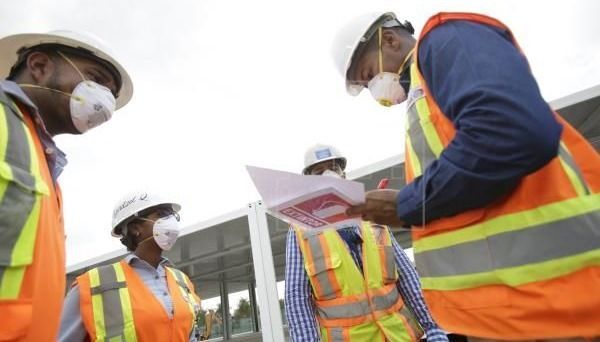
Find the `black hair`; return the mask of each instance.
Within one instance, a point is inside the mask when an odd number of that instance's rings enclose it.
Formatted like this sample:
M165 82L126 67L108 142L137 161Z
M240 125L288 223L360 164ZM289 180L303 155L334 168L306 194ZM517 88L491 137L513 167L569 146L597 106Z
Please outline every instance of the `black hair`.
M35 52L42 52L46 54L55 62L58 58L58 54L56 49L49 46L51 44L45 44L26 49L21 49L16 53L19 55L17 60L10 70L7 80L15 81L19 75L23 72L26 67L26 61L29 55Z
M127 229L129 224L135 222L135 219L134 221L130 221L124 224L124 228L123 226L121 229L122 234L124 229L126 231L120 239L121 243L125 246L126 246L127 250L133 252L137 248L138 244L135 240L135 236L132 234L130 229Z
M11 69L7 78L9 80L15 80L25 68L27 57L34 52L42 52L49 55L54 61L57 60L58 54L59 51L68 56L76 56L92 60L102 65L110 72L114 79L117 88L115 93L118 94L122 86L122 79L120 74L116 68L110 63L102 59L97 57L89 50L82 48L75 48L59 44L41 44L39 45L27 48L22 48L17 51L18 56L17 60Z

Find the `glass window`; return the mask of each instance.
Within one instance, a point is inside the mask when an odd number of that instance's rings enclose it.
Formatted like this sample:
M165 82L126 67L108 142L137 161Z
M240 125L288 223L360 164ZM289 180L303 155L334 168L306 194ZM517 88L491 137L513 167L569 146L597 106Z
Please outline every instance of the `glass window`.
M229 293L229 300L231 323L231 327L232 335L234 335L253 331L252 310L252 306L249 297L249 290L238 291L240 292Z
M283 326L288 324L285 309L285 303L284 299L285 295L285 281L281 281L277 282L277 288L279 303L282 319Z
M199 334L207 339L219 338L223 338L223 314L221 298L219 294L219 283L215 282L198 282L195 284L197 292L201 297L201 310L198 319L198 325L197 325Z

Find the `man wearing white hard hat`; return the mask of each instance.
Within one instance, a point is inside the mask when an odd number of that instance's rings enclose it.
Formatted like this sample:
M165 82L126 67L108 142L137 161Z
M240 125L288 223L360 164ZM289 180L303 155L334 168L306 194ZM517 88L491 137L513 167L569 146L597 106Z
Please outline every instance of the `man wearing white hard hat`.
M116 263L95 268L77 277L65 300L59 337L59 341L69 342L98 341L109 341L115 338L126 341L197 341L198 337L196 325L200 308L200 298L195 294L193 284L183 272L174 268L162 253L171 249L175 243L179 234L179 215L180 205L162 199L157 195L145 192L136 192L123 197L116 205L113 212L111 236L119 238L131 253L122 260Z
M422 295L417 274L414 267L387 227L363 222L360 226L348 225L323 230L318 232L305 230L300 226L291 225L287 238L286 261L285 305L291 341L385 341L398 342L419 340L426 332L428 341L449 341L431 317ZM303 174L345 178L346 158L333 146L318 144L306 150Z
M93 36L64 31L58 31L45 34L19 34L0 38L0 187L0 316L3 322L0 326L0 341L44 341L55 340L58 330L61 305L65 287L65 264L64 233L60 192L57 180L66 164L65 154L54 144L53 136L65 133L80 134L110 119L114 110L126 104L132 96L132 82L126 71L100 41Z
M407 185L401 190L374 190L367 193L365 204L349 209L348 213L376 223L412 228L415 259L426 301L435 319L444 329L465 335L471 339L516 340L571 339L600 336L600 291L588 291L600 287L600 176L600 156L578 132L555 113L542 97L524 54L507 26L496 19L474 13L439 13L429 18L416 41L412 25L397 19L393 12L367 15L356 19L340 31L334 49L335 59L349 93L356 96L365 87L379 103L388 107L407 101L405 170Z

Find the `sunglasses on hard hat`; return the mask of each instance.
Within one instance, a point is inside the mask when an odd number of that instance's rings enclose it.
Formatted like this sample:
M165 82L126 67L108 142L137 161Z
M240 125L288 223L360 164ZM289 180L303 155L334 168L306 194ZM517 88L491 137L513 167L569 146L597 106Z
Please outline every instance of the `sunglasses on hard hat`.
M140 212L135 216L142 218L146 218L151 215L154 214L160 218L166 218L171 216L175 217L177 221L180 221L180 216L173 208L169 206L164 206L166 207L156 207L147 209Z

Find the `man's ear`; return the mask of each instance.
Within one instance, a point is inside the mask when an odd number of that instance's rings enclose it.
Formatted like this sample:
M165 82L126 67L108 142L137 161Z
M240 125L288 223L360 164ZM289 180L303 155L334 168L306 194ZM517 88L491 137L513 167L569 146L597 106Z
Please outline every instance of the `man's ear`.
M56 69L56 65L47 53L37 51L29 54L26 59L26 67L34 81L38 84L44 84L46 80L50 78L50 77Z
M139 223L134 221L132 222L127 223L127 233L134 237L138 237L140 234L140 232Z
M401 46L401 41L400 37L394 30L390 29L384 29L382 33L382 49L385 48L389 48L396 51L400 50Z

